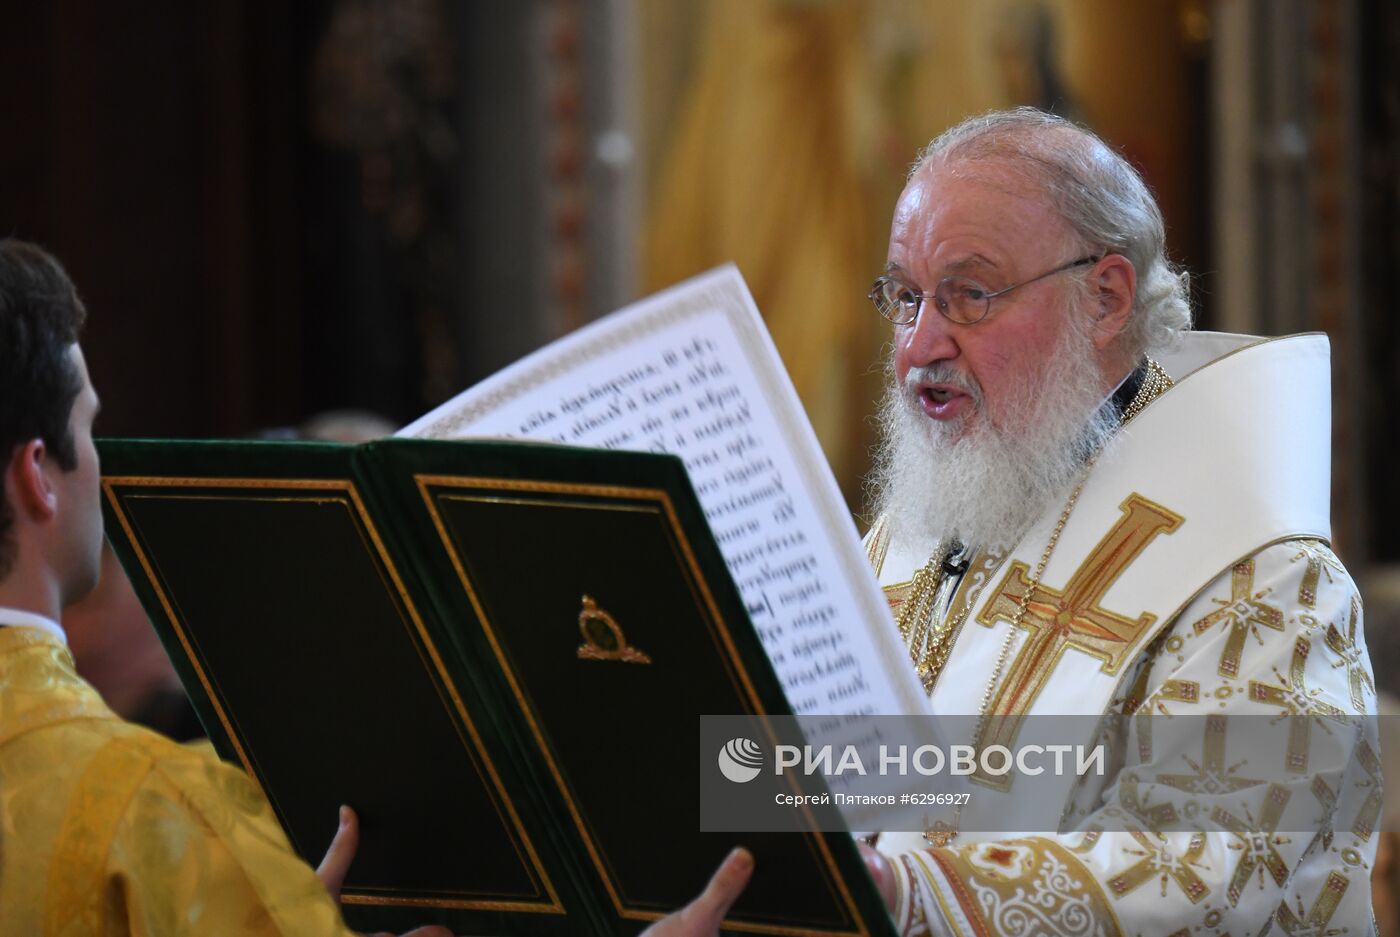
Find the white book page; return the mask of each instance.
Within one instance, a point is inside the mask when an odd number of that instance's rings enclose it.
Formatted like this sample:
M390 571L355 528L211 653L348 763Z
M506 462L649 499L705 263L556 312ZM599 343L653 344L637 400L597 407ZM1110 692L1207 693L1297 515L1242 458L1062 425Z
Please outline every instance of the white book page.
M839 490L775 348L737 269L726 265L595 322L529 356L452 399L399 432L402 436L445 439L492 436L590 447L672 453L682 458L722 553L795 714L865 715L926 712L927 704Z

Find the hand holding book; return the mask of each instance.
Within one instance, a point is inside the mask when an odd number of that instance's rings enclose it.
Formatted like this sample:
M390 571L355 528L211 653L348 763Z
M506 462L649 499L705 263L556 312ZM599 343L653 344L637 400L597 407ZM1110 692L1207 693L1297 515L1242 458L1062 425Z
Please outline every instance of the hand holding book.
M702 778L720 774L713 752L700 753L696 728L702 713L736 714L762 739L772 716L804 712L907 711L920 696L907 667L852 524L736 271L705 277L598 325L532 359L427 419L433 437L466 433L473 409L508 403L526 425L566 413L580 434L573 447L488 440L391 439L362 445L105 440L102 449L107 530L220 755L241 764L263 789L297 852L314 863L331 839L322 819L343 802L359 811L362 850L340 893L348 923L371 932L434 920L461 932L550 936L583 931L629 937L686 903L737 841L700 823ZM820 831L794 812L792 831L744 835L759 871L728 911L728 928L777 935L885 935L889 922L849 835ZM681 456L590 448L592 431L620 434L631 406L659 408L688 447ZM738 876L727 864L700 907L716 907ZM430 765L406 783L393 766ZM546 388L530 381L541 368L559 380ZM368 684L393 688L370 697L353 689Z

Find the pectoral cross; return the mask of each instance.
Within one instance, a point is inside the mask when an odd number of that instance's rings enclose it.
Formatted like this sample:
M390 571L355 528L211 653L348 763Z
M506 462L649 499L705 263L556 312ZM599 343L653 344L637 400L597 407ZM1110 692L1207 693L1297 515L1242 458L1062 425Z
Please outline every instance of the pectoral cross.
M984 745L1010 745L1016 737L1021 718L1028 712L1067 647L1073 647L1102 661L1102 673L1114 674L1157 617L1145 612L1134 619L1100 607L1104 596L1125 571L1159 534L1172 532L1184 521L1181 516L1133 492L1120 506L1123 515L1082 562L1061 591L1033 582L1027 575L1029 568L1024 562L1014 561L994 594L977 616L978 623L991 628L998 620L1016 623L1029 634L988 707L989 720L979 744Z

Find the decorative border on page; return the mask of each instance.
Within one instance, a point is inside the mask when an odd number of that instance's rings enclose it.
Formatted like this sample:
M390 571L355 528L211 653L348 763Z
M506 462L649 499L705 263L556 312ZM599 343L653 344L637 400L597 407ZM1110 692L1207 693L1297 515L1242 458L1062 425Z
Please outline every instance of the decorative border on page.
M458 410L415 427L413 438L461 438L465 429L484 416L587 363L698 316L719 313L727 318L782 434L821 523L821 530L842 568L886 680L909 674L893 686L905 713L919 713L927 710L927 701L911 671L888 608L869 571L868 563L845 506L829 476L820 471L826 460L813 434L798 431L810 424L784 371L769 366L769 356L781 360L736 268L729 265L645 301L658 305L641 316L625 310L617 315L636 317L625 325L611 325L606 318L585 328L578 344L561 355L549 355L532 365L528 357L515 367L522 371ZM858 587L863 580L873 584L867 588Z

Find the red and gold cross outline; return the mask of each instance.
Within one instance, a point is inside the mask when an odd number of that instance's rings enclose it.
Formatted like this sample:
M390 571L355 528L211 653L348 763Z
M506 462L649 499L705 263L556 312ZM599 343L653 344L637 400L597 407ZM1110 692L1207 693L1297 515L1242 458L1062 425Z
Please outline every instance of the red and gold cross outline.
M1014 622L1029 635L988 707L990 718L981 739L981 745L1013 744L1022 717L1028 712L1067 647L1072 647L1101 660L1103 673L1116 674L1133 648L1157 619L1147 611L1133 618L1102 608L1101 601L1110 588L1158 535L1175 531L1185 518L1133 492L1120 506L1122 516L1097 544L1060 591L1030 580L1026 563L1014 561L995 592L976 617L979 624L991 628L997 621ZM1007 778L977 778L1004 787Z

